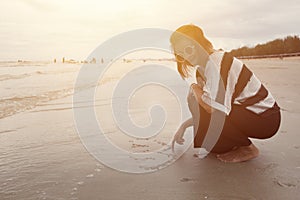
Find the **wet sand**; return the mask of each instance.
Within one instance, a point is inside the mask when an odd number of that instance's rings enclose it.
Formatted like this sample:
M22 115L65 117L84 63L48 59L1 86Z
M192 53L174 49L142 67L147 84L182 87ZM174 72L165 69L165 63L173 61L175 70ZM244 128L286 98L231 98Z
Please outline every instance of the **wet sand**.
M298 135L298 124L300 119L299 92L300 58L289 58L287 59L267 59L245 60L246 63L270 90L282 109L282 123L279 131L273 138L261 141L253 140L260 150L260 156L248 162L234 164L222 163L211 155L203 159L193 157L194 149L190 148L185 154L174 163L167 167L156 172L144 174L133 174L123 173L109 168L100 163L87 152L80 140L75 128L72 107L72 96L60 96L56 99L47 101L41 101L31 109L27 109L0 119L0 199L123 199L226 199L297 199L300 194L300 141ZM128 141L128 148L142 152L150 148L151 144L143 144L136 141ZM164 138L159 138L159 145L166 145Z

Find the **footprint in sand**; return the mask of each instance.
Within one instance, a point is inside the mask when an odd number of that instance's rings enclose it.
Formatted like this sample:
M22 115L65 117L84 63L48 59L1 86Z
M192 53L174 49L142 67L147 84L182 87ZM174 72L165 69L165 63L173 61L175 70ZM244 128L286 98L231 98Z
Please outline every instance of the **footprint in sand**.
M288 182L285 182L275 179L273 182L282 187L288 188L292 187L296 187L296 184Z
M279 131L282 133L287 133L287 131L283 130Z
M94 174L90 174L85 177L90 178L94 177Z
M78 185L83 185L85 183L82 181L77 182Z
M181 181L179 182L186 182L195 181L193 179L189 178L183 178L179 180Z
M271 163L269 164L268 164L262 167L258 168L255 169L264 173L278 167L279 165L275 163Z
M100 172L102 170L98 168L95 169L96 172Z

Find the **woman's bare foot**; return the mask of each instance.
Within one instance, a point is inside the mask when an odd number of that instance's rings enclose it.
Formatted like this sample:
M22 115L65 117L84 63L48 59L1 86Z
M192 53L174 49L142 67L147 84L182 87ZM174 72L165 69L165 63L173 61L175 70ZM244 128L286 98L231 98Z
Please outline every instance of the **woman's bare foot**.
M222 154L218 154L217 157L220 160L224 162L230 162L234 163L246 161L250 160L258 156L259 154L259 150L252 144L248 146L243 146L235 148L232 150L226 153Z

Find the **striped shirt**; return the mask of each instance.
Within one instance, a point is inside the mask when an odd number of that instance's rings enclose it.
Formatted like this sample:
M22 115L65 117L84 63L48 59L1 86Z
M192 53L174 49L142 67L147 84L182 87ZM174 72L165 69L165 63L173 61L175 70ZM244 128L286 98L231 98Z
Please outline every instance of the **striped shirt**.
M245 108L257 114L262 113L275 105L275 100L271 94L254 74L238 59L233 57L228 53L221 51L217 51L210 55L204 71L204 75L207 79L203 88L204 93L202 96L202 100L213 108L221 111L229 115L233 104L246 106Z

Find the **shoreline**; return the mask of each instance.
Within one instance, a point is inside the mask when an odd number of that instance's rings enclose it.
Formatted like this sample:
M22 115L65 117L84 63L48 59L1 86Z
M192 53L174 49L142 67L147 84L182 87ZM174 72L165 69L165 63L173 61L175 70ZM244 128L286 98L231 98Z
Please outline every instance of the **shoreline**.
M75 200L88 199L98 199L113 200L117 199L132 200L144 199L179 200L185 199L190 200L207 199L211 200L260 199L296 199L300 194L300 149L298 125L300 118L300 109L298 101L300 97L299 89L300 59L287 59L281 60L272 58L259 60L253 59L244 61L266 85L279 104L282 109L282 122L278 133L272 138L265 140L252 140L261 152L259 157L247 162L233 164L223 163L211 155L201 160L192 156L195 152L192 147L181 157L177 161L165 168L152 173L138 174L123 173L112 169L102 164L89 154L79 138L74 121L72 99L72 95L63 96L51 93L50 97L62 97L43 102L39 100L35 106L1 119L0 140L1 144L0 151L0 199L20 199L24 200L39 199L71 199ZM22 67L20 73L27 73L31 75L18 79L2 80L3 88L9 88L2 91L7 93L11 90L31 94L45 93L49 90L62 89L68 85L73 85L77 75L76 70L71 70L51 65L39 74L35 66L30 65L27 72ZM121 147L134 152L147 152L154 148L166 145L165 139L171 137L174 133L170 130L167 136L159 138L155 141L134 141L127 139L122 140ZM120 139L119 132L114 132L114 127L104 120L108 120L110 99L103 99L101 95L95 97L96 113L102 114L101 122L106 125L106 135L112 142L114 138ZM139 119L148 117L142 110L136 109L133 116ZM88 106L90 102L82 102L82 107ZM157 161L150 157L146 162ZM16 87L25 82L28 84L21 87ZM176 105L168 100L168 106ZM108 87L103 85L104 89L110 91ZM133 160L133 162L145 162L138 160ZM41 88L37 87L37 81ZM124 142L128 146L122 146ZM29 104L34 100L30 99Z
M246 56L237 56L237 58L242 59L257 59L272 58L280 58L280 59L292 57L300 57L300 52L296 52L298 53L281 54L266 55L262 55Z

